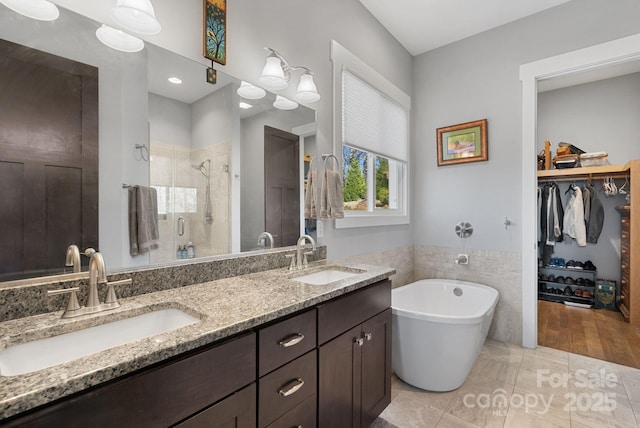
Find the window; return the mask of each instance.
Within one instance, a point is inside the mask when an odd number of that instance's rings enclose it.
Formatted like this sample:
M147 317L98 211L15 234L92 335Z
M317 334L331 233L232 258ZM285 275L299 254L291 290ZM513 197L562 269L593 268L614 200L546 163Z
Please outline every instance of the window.
M336 123L334 141L335 151L341 151L345 218L336 220L336 227L355 227L394 224L405 224L409 222L408 205L409 106L410 98L376 72L334 41L332 45L332 59L334 64L335 112L334 119Z

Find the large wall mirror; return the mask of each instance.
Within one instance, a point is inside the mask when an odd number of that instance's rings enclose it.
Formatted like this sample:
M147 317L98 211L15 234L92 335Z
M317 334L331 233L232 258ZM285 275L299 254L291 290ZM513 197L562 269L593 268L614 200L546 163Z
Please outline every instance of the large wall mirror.
M305 229L300 201L303 194L305 161L315 156L315 110L302 106L287 111L274 108L275 95L269 93L260 100L245 100L238 95L239 80L218 71L216 84L206 83L206 66L147 43L138 53L122 53L105 46L94 36L100 24L63 8L57 21L45 22L28 19L0 5L0 109L0 186L4 207L0 213L0 253L0 282L64 272L66 246L95 247L103 254L109 272L182 262L181 248L191 243L197 259L257 250L272 246L269 239L258 240L263 231L272 234L274 247L295 245L295 240ZM158 193L159 248L140 256L129 256L127 186L152 186ZM168 81L172 77L182 80L180 84Z

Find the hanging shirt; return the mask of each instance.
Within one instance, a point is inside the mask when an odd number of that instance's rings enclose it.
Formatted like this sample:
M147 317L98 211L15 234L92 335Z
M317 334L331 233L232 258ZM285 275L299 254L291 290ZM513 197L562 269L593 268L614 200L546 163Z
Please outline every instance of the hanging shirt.
M564 234L576 240L577 246L584 247L587 243L587 235L584 217L584 206L582 192L579 187L572 185L564 213L563 230Z
M592 186L590 189L590 214L587 232L587 243L597 244L604 222L604 209L601 202L597 196L595 188Z

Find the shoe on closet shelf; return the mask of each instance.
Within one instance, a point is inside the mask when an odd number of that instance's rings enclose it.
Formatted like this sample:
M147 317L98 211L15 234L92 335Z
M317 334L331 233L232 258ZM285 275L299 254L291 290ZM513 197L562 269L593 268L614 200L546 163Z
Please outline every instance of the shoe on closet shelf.
M565 296L569 296L573 295L573 291L570 286L566 286L563 291L563 293Z
M574 279L571 277L566 277L565 280L565 284L574 285L575 283Z
M555 282L557 283L564 284L565 282L565 278L562 276L558 276L557 278L556 276Z
M584 286L589 287L595 287L595 283L591 280L586 278L584 280Z
M549 276L548 274L547 281L551 282L555 282L555 276L552 274L550 274Z
M575 280L575 285L578 285L583 286L584 284L584 278L580 277Z
M582 290L578 289L577 288L574 292L574 295L578 297L582 297L583 293Z
M585 298L589 298L591 297L591 293L587 290L583 290L582 293L582 297Z
M597 269L595 265L589 260L584 263L584 269L587 270L596 271Z

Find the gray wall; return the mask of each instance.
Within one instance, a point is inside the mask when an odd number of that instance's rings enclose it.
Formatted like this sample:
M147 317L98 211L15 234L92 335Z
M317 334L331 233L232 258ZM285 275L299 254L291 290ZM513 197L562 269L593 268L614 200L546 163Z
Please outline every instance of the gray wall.
M293 64L307 66L313 70L316 83L323 98L310 106L318 110L318 131L317 136L318 152L332 152L332 114L330 41L334 39L371 66L405 92L412 94L412 57L357 0L330 0L321 2L309 0L273 0L268 2L258 1L228 2L227 18L228 24L227 66L215 66L241 79L256 82L262 70L267 53L262 47L269 46L278 50ZM202 57L202 0L153 0L156 14L163 27L161 34L145 37L148 41L205 64L210 63ZM324 238L320 238L321 243L328 245L328 258L339 258L412 244L411 226L401 226L335 230L332 222L327 222ZM102 22L112 22L108 12L113 5L113 1L53 0L58 4ZM292 97L295 92L295 85L291 85L281 95ZM293 74L297 82L298 73Z
M150 140L157 141L169 144L175 144L187 147L191 147L191 128L192 124L191 113L191 108L188 104L153 93L149 93L149 106Z
M520 224L521 188L520 160L522 103L519 66L532 61L640 32L640 2L633 0L608 1L604 0L575 0L540 13L415 57L414 68L412 159L416 160L413 165L413 219L416 244L514 251L521 250L521 228L535 226ZM436 128L483 118L488 118L489 161L474 164L436 167ZM454 234L454 225L461 220L471 221L475 229L474 235L463 243ZM505 217L509 217L515 224L506 231L503 224Z

